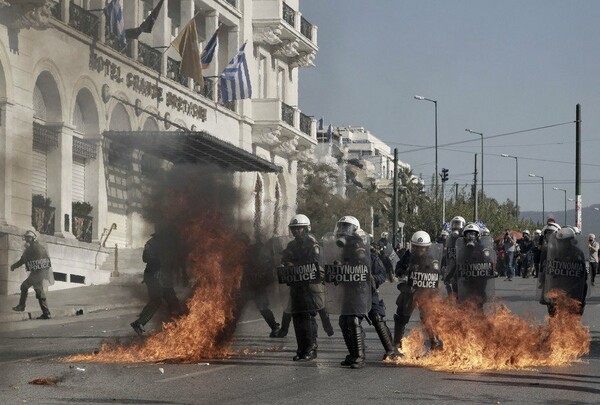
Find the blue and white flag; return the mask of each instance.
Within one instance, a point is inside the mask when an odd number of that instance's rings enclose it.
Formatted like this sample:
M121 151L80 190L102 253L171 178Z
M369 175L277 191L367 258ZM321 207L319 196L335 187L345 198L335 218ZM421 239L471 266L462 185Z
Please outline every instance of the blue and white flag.
M333 128L332 124L329 124L326 135L326 138L327 142L331 142L333 137Z
M222 101L225 104L231 101L242 99L251 98L252 94L252 90L248 68L244 49L247 43L244 43L239 50L238 54L231 60L220 76L220 80Z
M201 57L202 68L207 69L212 61L218 42L218 33L220 28L220 24L210 39L206 44L202 52Z
M104 11L108 24L111 30L119 39L120 44L124 47L127 43L126 35L124 25L124 20L121 6L119 0L111 0L110 3L106 4Z

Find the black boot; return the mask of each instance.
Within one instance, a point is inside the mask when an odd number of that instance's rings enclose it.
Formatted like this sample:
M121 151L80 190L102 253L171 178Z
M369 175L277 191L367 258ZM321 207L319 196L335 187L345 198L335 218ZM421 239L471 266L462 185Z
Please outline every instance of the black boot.
M385 351L385 353L382 360L393 359L395 358L397 353L394 345L393 340L390 329L388 327L385 321L381 316L377 314L371 318L371 320Z
M351 353L350 330L348 324L348 316L342 315L339 319L339 324L346 346L349 352ZM351 354L347 354L345 358L340 364L343 366L351 366L354 360Z
M349 325L350 329L349 338L351 345L351 350L350 354L354 360L350 366L350 367L354 369L358 369L364 367L365 363L365 345L364 332L361 324L360 323L360 318L356 316L352 316L350 320Z
M402 348L402 340L407 322L403 322L406 320L404 318L396 314L394 316L394 345L397 351Z
M20 303L16 306L12 308L15 311L21 312L25 310L27 297L28 296L28 292L26 290L25 292L21 291L19 302Z
M292 359L295 361L309 361L317 357L315 346L314 348L312 325L313 320L310 314L306 313L296 314L292 318L293 320L295 333L298 347L296 356Z
M312 346L312 350L316 351L318 349L318 345L317 341L318 337L318 325L315 318L316 314L315 315L310 317L311 321L311 328Z
M289 330L289 326L291 322L292 318L292 314L290 313L284 312L282 316L282 319L279 332L278 333L275 337L282 338L287 336Z
M280 332L280 325L276 321L272 311L269 309L259 311L271 329L270 337L277 337L277 336Z
M38 300L39 302L40 307L42 311L42 315L37 318L38 319L50 319L51 317L51 315L48 307L47 302L45 298L43 298Z
M320 316L324 331L325 331L328 336L332 336L334 333L333 327L331 323L329 315L326 309L322 309L318 311Z

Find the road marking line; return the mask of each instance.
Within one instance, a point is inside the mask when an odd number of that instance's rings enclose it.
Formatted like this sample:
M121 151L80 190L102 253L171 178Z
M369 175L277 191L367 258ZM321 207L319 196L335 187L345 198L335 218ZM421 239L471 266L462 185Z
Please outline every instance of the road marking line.
M236 322L239 324L244 324L258 322L264 320L261 318L257 319L251 320Z

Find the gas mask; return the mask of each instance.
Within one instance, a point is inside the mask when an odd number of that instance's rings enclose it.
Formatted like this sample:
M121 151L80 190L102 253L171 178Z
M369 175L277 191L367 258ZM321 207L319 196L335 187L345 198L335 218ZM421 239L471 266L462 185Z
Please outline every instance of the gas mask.
M471 248L475 246L476 238L477 240L477 234L474 232L469 232L464 235L465 243L466 246Z

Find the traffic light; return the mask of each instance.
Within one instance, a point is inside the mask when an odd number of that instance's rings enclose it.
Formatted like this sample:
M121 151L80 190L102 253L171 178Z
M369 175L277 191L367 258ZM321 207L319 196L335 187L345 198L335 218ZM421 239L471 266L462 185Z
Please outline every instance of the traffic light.
M442 168L441 179L442 182L444 182L448 181L448 174L449 170L445 168Z

